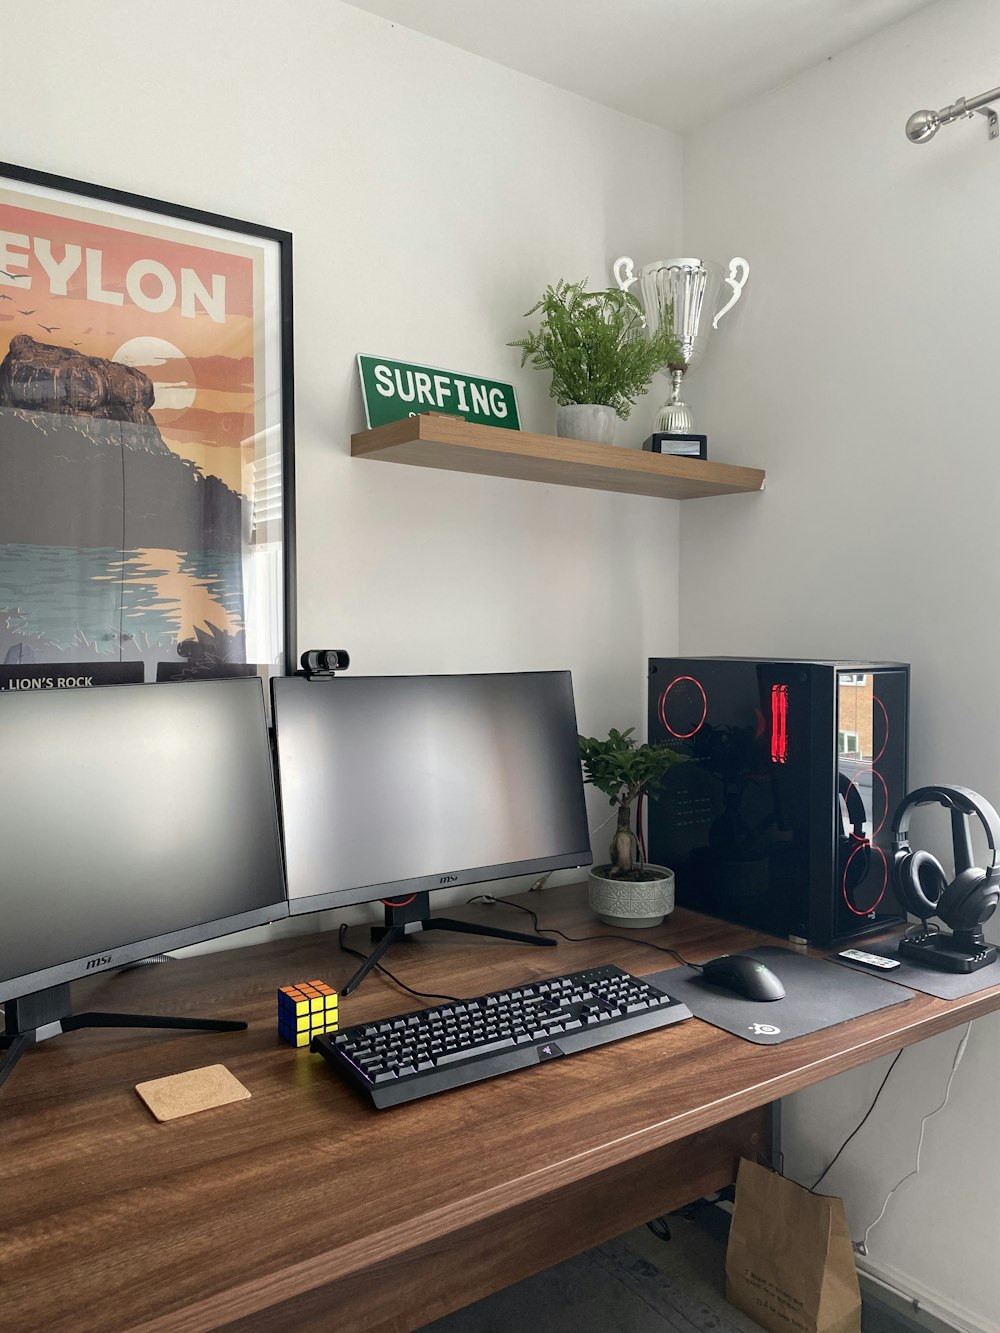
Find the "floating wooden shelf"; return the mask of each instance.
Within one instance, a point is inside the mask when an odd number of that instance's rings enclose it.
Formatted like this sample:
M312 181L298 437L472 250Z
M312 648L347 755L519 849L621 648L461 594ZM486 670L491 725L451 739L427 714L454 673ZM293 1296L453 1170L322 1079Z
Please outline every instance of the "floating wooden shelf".
M467 423L457 416L423 414L352 435L353 456L435 468L664 498L684 499L763 490L765 478L764 470L704 460L655 454L635 449Z

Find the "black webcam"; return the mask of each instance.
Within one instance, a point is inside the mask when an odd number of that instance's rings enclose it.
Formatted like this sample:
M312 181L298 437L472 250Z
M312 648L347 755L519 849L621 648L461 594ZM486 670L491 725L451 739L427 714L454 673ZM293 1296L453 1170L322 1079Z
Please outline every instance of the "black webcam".
M349 667L350 661L348 652L343 649L327 649L323 650L307 650L301 655L300 662L302 671L307 677L320 676L332 676L335 672L345 670Z

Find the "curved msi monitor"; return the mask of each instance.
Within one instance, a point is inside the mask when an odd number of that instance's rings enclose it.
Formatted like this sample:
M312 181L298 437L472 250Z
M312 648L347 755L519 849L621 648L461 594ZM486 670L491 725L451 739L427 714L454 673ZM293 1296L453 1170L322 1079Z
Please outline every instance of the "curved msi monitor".
M394 900L430 890L589 864L591 860L571 677L567 671L492 674L313 678L272 678L271 685L290 912L294 914L388 898Z
M0 1001L9 1001L170 949L210 939L287 916L271 758L261 680L250 678L159 684L0 692L0 843L4 849L0 896Z

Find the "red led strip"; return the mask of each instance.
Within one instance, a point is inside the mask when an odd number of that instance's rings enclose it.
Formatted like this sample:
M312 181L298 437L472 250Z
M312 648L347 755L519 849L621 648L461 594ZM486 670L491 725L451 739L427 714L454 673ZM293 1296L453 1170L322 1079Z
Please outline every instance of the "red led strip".
M788 686L784 684L775 684L771 690L771 759L773 763L783 764L787 762L788 754L787 723L788 701Z

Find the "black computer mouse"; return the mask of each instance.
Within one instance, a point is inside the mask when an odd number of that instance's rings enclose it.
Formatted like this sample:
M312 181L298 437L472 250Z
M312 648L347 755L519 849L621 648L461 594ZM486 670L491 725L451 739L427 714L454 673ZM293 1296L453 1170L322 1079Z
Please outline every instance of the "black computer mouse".
M703 964L701 974L704 981L714 986L730 991L747 999L759 1001L772 1001L784 998L786 993L783 985L775 973L756 959L747 955L732 954L718 957Z

